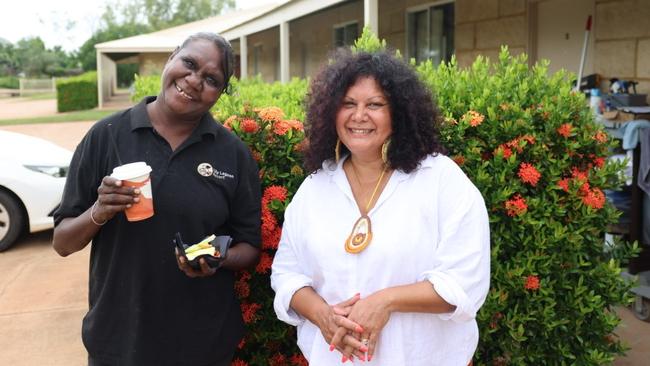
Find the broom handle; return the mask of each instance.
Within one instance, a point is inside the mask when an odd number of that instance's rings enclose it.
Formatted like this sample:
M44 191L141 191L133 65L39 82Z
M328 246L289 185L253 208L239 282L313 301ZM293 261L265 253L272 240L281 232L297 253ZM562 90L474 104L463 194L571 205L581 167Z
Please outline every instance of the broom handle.
M583 45L581 58L579 67L578 76L576 83L575 91L579 92L581 83L582 77L586 56L588 43L589 35L591 28L592 15L589 15L587 21L584 41Z

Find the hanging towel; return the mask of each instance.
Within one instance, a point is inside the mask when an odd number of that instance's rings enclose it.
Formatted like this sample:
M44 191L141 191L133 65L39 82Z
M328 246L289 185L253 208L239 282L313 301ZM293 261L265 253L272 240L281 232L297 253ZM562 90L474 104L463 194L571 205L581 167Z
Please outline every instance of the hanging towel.
M639 141L639 130L646 128L650 128L650 121L646 120L634 120L625 123L619 129L620 132L622 132L623 138L622 148L626 150L631 150L635 149Z

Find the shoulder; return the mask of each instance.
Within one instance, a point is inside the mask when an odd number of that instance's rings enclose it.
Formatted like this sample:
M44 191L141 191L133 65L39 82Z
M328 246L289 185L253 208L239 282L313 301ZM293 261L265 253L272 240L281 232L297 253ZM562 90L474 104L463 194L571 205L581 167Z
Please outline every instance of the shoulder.
M480 193L472 181L458 165L451 159L445 155L441 154L434 155L428 155L421 163L419 168L411 174L417 174L416 179L421 180L425 184L435 183L438 188L439 192L443 193L443 196L463 196L468 194L472 195L476 194L480 195Z

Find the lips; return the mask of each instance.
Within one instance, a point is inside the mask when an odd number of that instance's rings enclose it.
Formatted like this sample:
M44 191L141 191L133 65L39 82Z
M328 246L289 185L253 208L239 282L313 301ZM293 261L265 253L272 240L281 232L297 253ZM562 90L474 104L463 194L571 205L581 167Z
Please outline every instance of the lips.
M195 98L188 94L175 83L174 85L176 89L179 93L180 95L186 99L191 101L195 100Z

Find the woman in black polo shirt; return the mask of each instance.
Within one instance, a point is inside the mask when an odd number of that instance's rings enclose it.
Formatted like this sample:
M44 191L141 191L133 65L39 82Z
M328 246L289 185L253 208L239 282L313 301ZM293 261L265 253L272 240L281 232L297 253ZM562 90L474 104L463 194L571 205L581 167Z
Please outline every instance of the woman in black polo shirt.
M233 51L226 39L211 33L199 33L190 37L172 53L163 70L161 91L157 97L148 97L134 107L105 118L94 125L75 150L60 209L55 213L54 248L62 257L81 250L91 241L89 300L89 310L83 320L82 337L89 354L89 365L163 366L168 365L228 365L244 331L240 307L234 291L234 271L254 265L258 261L260 240L260 186L257 167L247 148L238 138L214 121L209 111L226 89L233 70ZM109 176L115 166L144 160L152 169L151 182L155 215L144 221L127 221L124 210L139 201L139 191ZM191 269L184 257L176 256L172 240L176 232L181 232L187 243L197 242L209 234L230 235L234 241L219 269L213 269L202 260L199 270Z

